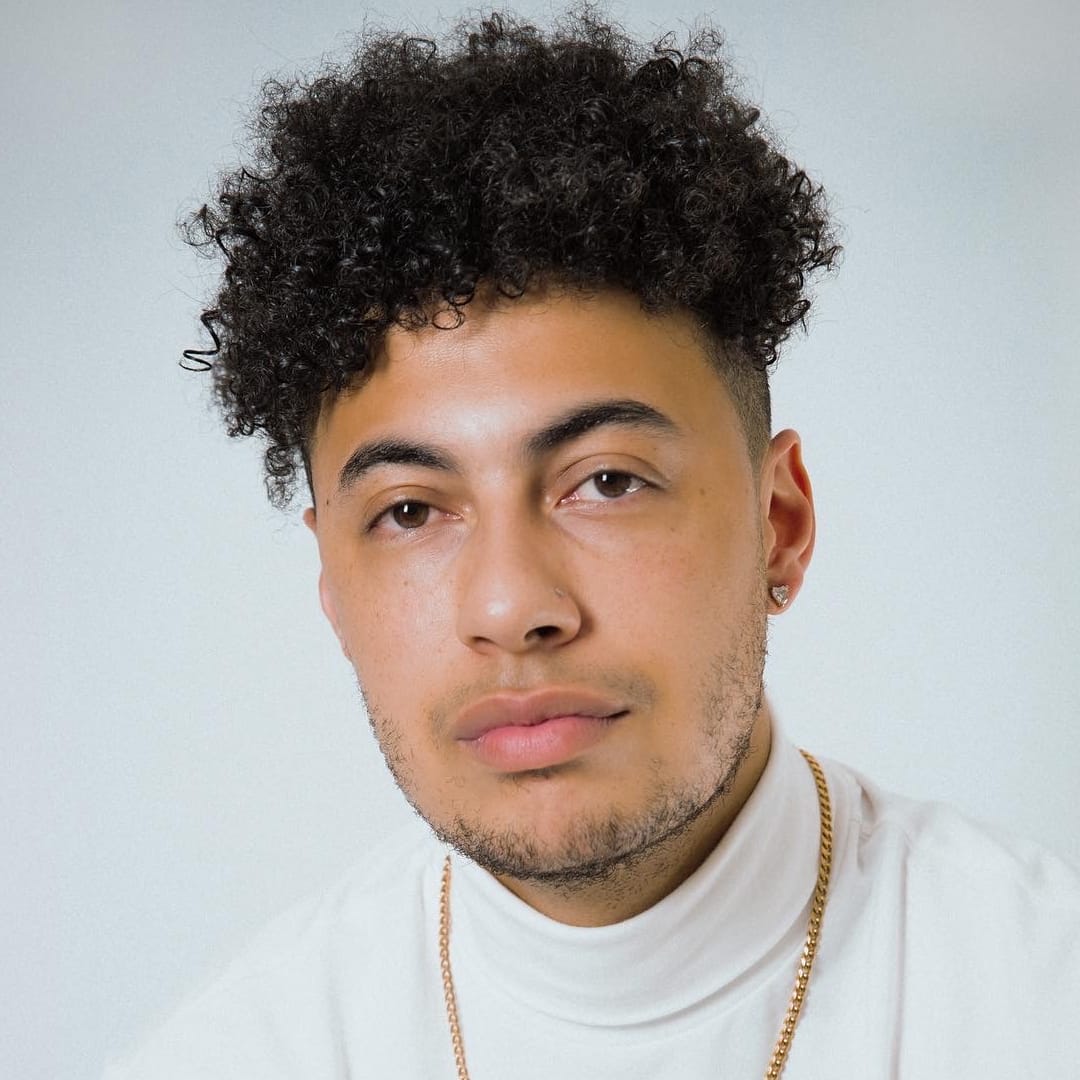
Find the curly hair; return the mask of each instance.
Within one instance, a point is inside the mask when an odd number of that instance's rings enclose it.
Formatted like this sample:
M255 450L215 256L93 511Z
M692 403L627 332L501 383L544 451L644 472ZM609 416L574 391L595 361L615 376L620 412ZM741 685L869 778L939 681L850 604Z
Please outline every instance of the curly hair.
M479 289L491 288L509 299L551 284L590 293L606 286L630 290L650 314L683 309L697 318L730 387L753 453L763 449L769 434L768 372L785 337L806 318L808 274L833 263L837 254L823 194L762 132L758 112L735 95L717 31L699 31L680 52L670 36L642 45L585 6L549 32L497 13L462 26L444 43L399 34L366 33L345 63L326 66L311 78L267 81L252 121L252 162L222 177L211 204L202 206L183 226L187 242L225 261L219 291L201 318L214 346L183 353L190 365L213 372L214 390L231 435L262 435L268 495L277 506L289 503L301 465L309 478L308 445L322 403L358 380L389 327L419 328L446 311L458 320Z

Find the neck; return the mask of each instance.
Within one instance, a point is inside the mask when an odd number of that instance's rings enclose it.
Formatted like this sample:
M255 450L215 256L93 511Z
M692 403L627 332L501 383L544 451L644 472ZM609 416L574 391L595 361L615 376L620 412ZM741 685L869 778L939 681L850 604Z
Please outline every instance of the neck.
M500 875L499 881L519 898L545 916L568 925L591 927L611 925L632 917L648 909L672 892L697 870L723 837L754 789L766 765L771 745L771 720L767 704L763 702L751 730L750 747L727 790L685 829L663 840L615 868L601 880L572 887L544 885Z

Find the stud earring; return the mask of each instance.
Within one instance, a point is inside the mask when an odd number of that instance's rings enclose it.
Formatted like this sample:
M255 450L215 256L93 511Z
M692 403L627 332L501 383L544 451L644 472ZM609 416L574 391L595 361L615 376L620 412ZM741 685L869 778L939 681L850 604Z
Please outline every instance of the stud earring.
M787 604L789 600L789 587L785 584L775 585L770 587L769 592L772 599L779 609L783 609Z

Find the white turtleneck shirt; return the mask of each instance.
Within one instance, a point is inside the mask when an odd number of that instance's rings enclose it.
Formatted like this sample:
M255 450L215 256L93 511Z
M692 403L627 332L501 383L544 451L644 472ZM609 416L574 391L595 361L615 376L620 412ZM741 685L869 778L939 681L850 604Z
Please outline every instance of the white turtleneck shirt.
M450 953L466 1060L471 1080L625 1080L749 1078L763 1077L787 1008L805 935L818 863L819 811L812 775L798 750L777 733L761 780L723 839L698 870L671 894L635 918L601 928L569 927L537 913L479 867L452 853ZM1080 1077L1075 1031L1080 1013L1080 875L1046 852L1002 839L946 808L885 794L842 765L823 761L833 808L833 869L820 946L784 1076L790 1080ZM440 972L438 941L440 876L447 849L418 823L389 839L333 890L294 909L271 925L231 967L125 1061L106 1071L106 1080L449 1080L456 1074Z

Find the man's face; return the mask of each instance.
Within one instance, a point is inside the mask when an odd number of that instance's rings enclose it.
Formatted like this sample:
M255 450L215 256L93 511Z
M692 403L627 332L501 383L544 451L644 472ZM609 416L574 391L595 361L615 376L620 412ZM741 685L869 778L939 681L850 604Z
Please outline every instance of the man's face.
M438 833L491 870L524 879L557 880L594 873L678 830L715 801L741 761L760 707L768 562L775 535L737 415L687 317L647 317L632 297L609 291L588 300L573 294L471 304L457 329L394 330L361 387L325 407L311 447L316 509L307 513L322 552L322 603L356 672L381 749L403 793Z

